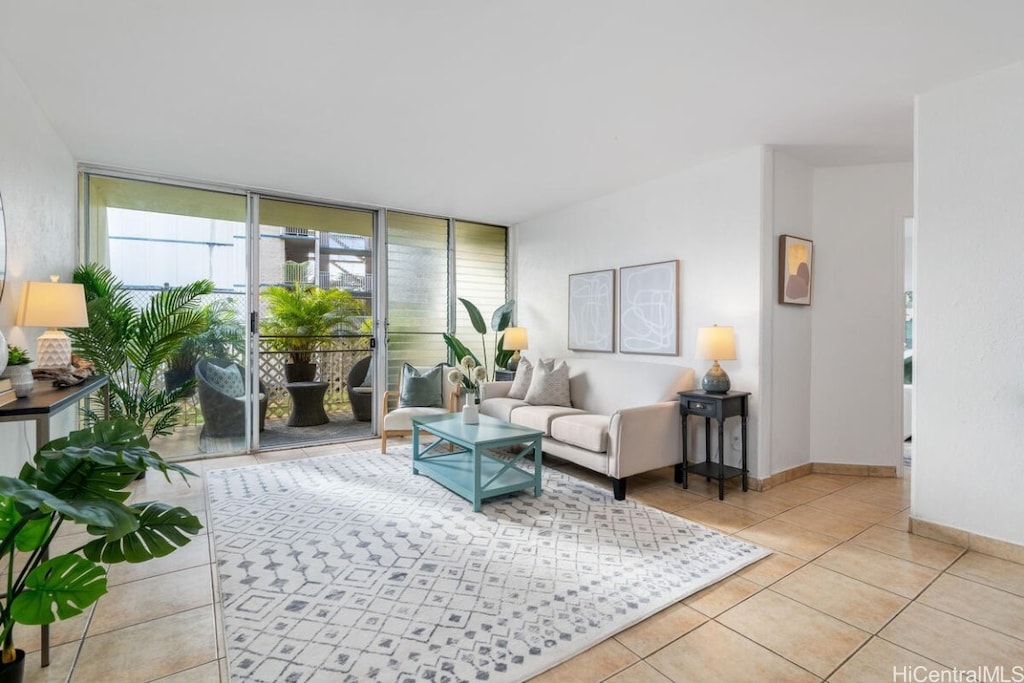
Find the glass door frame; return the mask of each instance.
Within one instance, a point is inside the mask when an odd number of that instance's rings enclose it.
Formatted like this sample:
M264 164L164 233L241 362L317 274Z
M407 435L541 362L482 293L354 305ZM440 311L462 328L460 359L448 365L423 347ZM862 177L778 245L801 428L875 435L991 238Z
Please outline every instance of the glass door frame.
M267 193L250 190L247 194L247 291L248 325L246 357L248 371L247 386L254 389L248 394L246 432L246 453L260 452L259 411L260 361L260 296L262 280L260 269L260 244L261 240L260 201L264 200L318 206L341 211L353 211L370 214L372 222L371 243L373 272L370 287L371 336L368 350L374 359L372 380L370 438L377 437L379 416L377 408L382 386L379 382L383 344L379 343L382 315L381 308L387 300L380 288L386 284L386 258L381 251L385 232L384 223L386 212L382 208L330 202L284 193ZM300 441L294 447L304 447Z

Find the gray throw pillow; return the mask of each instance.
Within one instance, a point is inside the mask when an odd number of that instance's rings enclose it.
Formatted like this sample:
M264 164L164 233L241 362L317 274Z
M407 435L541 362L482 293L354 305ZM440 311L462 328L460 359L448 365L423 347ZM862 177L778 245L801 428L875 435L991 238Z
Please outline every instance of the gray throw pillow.
M223 367L218 366L212 363L207 363L204 374L207 381L211 386L221 393L234 398L241 397L245 390L244 379L239 368L234 364Z
M526 402L532 405L549 405L571 407L569 384L569 372L568 367L564 361L552 369L551 364L541 361L533 370L530 386L525 397Z
M403 367L403 378L399 400L399 407L443 407L443 364L439 364L421 375L415 367L405 363Z
M518 399L524 399L530 386L533 372L533 366L530 361L522 357L517 368L514 376L513 383L508 393L508 397Z

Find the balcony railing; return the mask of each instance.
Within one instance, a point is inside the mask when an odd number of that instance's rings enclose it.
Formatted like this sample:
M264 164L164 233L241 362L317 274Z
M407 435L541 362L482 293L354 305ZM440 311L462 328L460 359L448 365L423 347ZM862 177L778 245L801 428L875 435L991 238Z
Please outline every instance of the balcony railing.
M346 335L328 338L328 347L312 352L312 361L318 365L317 380L329 384L324 399L324 406L327 413L351 411L351 407L345 388L347 377L353 365L370 353L370 336ZM291 360L289 351L280 351L272 348L270 338L261 336L259 350L259 375L268 392L268 417L286 417L290 411L291 401L285 386L284 366Z

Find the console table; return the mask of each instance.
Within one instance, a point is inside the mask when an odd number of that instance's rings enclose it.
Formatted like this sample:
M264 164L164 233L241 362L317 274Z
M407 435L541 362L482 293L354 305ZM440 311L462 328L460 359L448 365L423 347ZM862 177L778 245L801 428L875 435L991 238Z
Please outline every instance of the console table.
M711 393L700 390L678 392L682 429L682 461L676 470L676 481L682 484L684 490L688 485L688 473L703 475L709 480L713 477L718 479L719 500L724 500L724 480L737 476L742 476L742 491L748 491L747 436L748 401L751 392L730 391L726 393ZM739 416L741 420L741 468L724 465L724 422L727 417ZM688 464L687 418L692 415L705 417L705 459L703 463ZM718 461L717 465L711 460L711 418L718 421Z
M74 406L98 390L104 389L104 416L109 415L109 394L106 390L110 379L104 375L98 375L87 379L80 384L64 388L54 388L48 382L36 381L32 393L0 407L0 422L33 421L35 425L36 450L50 441L50 418L69 407ZM49 666L49 626L43 624L40 645L41 667Z

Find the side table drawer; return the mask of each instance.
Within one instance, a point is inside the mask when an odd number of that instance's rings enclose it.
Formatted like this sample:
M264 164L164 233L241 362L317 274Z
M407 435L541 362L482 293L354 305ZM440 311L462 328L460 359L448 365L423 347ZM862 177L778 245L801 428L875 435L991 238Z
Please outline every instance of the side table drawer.
M716 417L718 406L717 402L695 399L686 399L681 403L686 413L693 415L698 415L708 417Z

